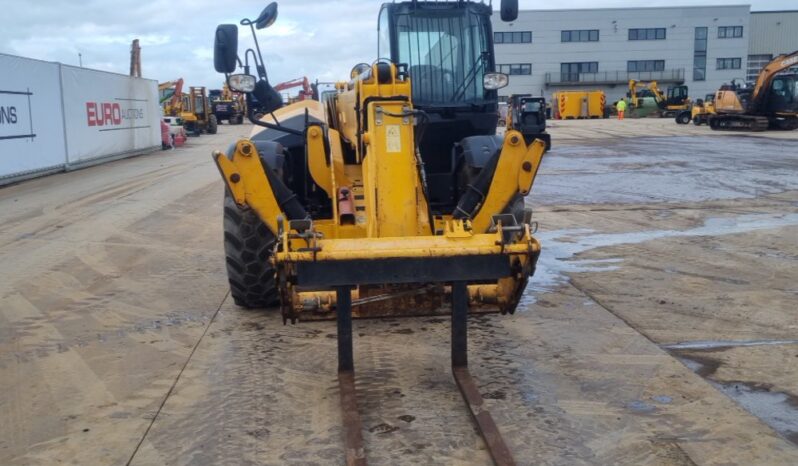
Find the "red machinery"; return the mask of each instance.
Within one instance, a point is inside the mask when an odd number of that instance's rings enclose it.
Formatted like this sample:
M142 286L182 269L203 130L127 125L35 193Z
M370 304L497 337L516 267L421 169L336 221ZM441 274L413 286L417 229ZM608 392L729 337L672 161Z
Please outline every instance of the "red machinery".
M275 85L274 88L278 93L291 88L302 86L302 90L295 99L288 98L292 101L300 101L313 98L313 92L309 81L307 77L301 77L303 78L298 78Z

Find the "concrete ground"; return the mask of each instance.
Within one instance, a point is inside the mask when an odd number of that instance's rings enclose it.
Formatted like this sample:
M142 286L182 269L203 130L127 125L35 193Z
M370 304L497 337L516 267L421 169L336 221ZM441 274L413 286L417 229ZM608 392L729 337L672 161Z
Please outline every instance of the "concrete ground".
M788 465L798 464L798 202L798 132L741 136L676 125L672 120L552 121L553 150L547 155L528 204L534 208L543 250L538 270L516 315L474 317L470 328L472 372L519 464ZM239 310L228 297L221 243L221 184L209 152L248 132L248 126L222 126L219 135L190 139L188 147L35 180L0 190L0 465L101 464L319 464L343 464L343 452L335 364L334 322L316 322L284 326L276 310ZM447 320L438 317L356 321L355 353L360 406L370 464L484 465L490 462L449 372Z

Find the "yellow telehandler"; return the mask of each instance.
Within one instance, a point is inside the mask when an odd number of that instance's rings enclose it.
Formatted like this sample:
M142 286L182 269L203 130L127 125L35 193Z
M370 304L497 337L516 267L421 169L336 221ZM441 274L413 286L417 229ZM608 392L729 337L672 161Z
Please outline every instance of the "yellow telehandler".
M497 137L498 89L507 85L508 77L495 71L490 4L472 1L409 1L385 3L378 14L379 59L353 67L349 80L340 82L321 101L305 100L286 106L269 82L255 32L271 25L277 17L277 3L271 3L255 20L245 19L239 23L251 30L257 50L238 55L238 25L222 24L216 30L214 63L232 90L247 93L248 117L256 126L249 138L239 140L226 151L212 154L226 185L224 205L224 233L227 268L233 300L243 307L264 307L279 303L284 320L337 319L338 371L347 464L367 464L354 382L352 317L406 316L450 312L452 324L451 359L455 380L496 465L516 464L481 396L467 366L467 315L473 311L514 313L541 251L530 212L524 209L524 196L530 192L545 150L545 142L536 139L527 145L521 132L511 130ZM501 0L501 18L508 22L517 18L517 0ZM266 115L256 120L251 103L254 97Z

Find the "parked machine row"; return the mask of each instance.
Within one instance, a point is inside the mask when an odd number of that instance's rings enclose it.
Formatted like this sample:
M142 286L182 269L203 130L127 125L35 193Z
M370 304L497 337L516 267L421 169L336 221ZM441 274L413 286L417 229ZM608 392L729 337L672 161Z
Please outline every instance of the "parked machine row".
M724 84L716 93L707 95L703 100L699 99L696 103L676 115L676 122L683 125L692 121L697 125L706 123L714 130L741 131L763 131L768 129L791 130L798 129L798 75L784 72L798 64L798 51L788 54L780 55L763 67L753 85L748 85L734 81L729 84Z
M218 122L216 115L212 113L210 102L205 87L190 87L188 94L183 91L184 82L182 78L159 85L160 101L164 116L179 118L183 127L188 134L198 136L202 133L216 134Z

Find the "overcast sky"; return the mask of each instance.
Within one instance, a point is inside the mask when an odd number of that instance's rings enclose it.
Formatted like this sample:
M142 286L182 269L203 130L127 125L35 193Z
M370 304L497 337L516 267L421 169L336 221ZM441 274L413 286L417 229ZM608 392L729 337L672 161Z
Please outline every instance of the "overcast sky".
M213 69L212 45L215 26L220 23L238 22L243 17L255 18L269 0L30 0L0 0L4 19L0 31L0 52L77 65L79 52L86 67L127 74L129 70L129 50L132 39L139 38L142 46L142 66L145 77L165 81L183 77L188 85L204 85L211 88L221 87L222 79ZM355 63L376 59L376 20L382 0L283 0L279 6L279 18L271 28L261 31L259 36L271 81L275 83L303 76L324 81L344 79ZM521 9L653 6L651 2L627 0L562 0L551 2L520 0ZM752 0L752 10L796 9L795 0ZM700 1L670 0L668 5L747 4L745 1L704 0ZM248 31L241 30L241 47L250 42Z

